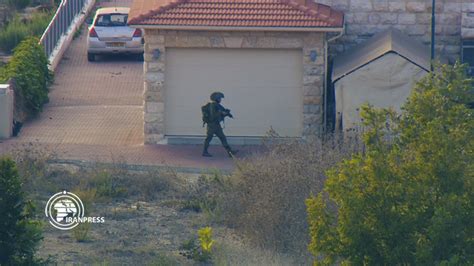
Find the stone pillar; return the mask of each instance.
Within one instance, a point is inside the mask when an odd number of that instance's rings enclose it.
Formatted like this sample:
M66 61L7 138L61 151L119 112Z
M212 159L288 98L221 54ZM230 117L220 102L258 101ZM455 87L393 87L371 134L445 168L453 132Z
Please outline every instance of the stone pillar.
M144 86L144 128L145 144L155 144L164 138L164 88L164 78L165 56L166 54L164 42L164 36L159 34L157 30L145 30L145 35L146 45L145 43L144 66L145 79Z
M303 37L303 113L303 136L319 135L322 131L323 127L323 105L325 69L324 69L326 57L324 47L324 35L321 33L309 33L307 36Z

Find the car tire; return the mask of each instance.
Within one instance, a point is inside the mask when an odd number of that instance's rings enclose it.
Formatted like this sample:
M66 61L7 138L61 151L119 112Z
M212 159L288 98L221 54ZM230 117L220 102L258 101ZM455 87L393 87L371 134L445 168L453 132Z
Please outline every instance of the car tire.
M88 61L90 62L94 62L95 60L95 54L89 53L88 52L87 57Z

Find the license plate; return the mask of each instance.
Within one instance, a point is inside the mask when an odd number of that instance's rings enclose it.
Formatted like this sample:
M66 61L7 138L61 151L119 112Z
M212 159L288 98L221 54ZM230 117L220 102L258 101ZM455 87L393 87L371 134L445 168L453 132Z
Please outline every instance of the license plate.
M109 47L122 47L126 44L122 42L109 42L105 44Z

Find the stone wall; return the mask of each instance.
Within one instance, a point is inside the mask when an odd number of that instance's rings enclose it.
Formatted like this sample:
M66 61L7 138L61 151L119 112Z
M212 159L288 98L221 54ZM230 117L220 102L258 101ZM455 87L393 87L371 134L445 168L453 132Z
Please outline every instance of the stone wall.
M164 99L165 89L166 47L189 48L245 48L262 49L301 49L303 53L303 107L303 135L307 136L320 133L322 129L323 115L322 111L323 99L323 89L325 73L325 63L326 57L324 47L325 33L288 33L266 32L228 32L206 31L191 31L145 30L145 39L144 70L145 74L144 111L145 144L154 144L163 139L166 132L164 120L165 104Z
M461 21L462 27L462 37L465 38L469 38L474 39L474 1L470 1L473 3L464 3L462 6L462 23Z
M328 5L345 13L345 22L346 30L344 36L339 39L334 43L330 45L330 52L332 56L348 50L355 45L364 41L379 32L394 27L413 37L426 45L430 45L431 33L431 0L313 0L316 2ZM474 0L436 0L436 14L437 18L436 29L436 49L452 61L458 58L460 54L461 32L465 38L474 37Z

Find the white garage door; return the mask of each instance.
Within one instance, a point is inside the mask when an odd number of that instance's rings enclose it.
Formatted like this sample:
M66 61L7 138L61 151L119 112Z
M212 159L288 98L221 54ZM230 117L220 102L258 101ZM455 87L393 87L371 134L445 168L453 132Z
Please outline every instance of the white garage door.
M214 91L221 91L226 95L222 103L227 108L231 109L235 119L226 119L225 131L228 136L248 137L256 137L265 136L267 131L272 127L279 135L295 137L301 136L303 107L302 92L302 54L301 50L259 49L200 49L166 48L165 93L165 118L166 136L201 136L205 134L202 124L200 107L209 101L209 95Z

